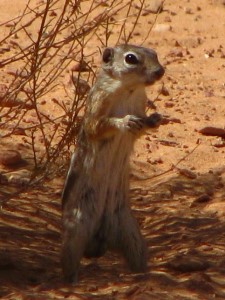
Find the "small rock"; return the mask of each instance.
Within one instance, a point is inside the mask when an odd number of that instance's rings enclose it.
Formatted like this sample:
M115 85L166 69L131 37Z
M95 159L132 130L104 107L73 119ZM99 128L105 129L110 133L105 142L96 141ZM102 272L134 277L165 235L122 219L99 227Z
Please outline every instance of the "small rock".
M178 168L177 167L178 172L182 175L186 177L191 179L195 179L197 176L195 173L187 169L182 168L184 169Z
M173 117L171 117L163 116L163 118L161 124L162 125L166 125L170 123L170 124L175 123L181 124L181 120L177 118Z
M213 281L208 275L200 273L195 273L194 275L193 273L189 280L187 280L184 284L189 291L190 289L193 293L193 291L199 295L202 293L203 293L208 296L207 299L214 299L218 296L214 296L216 295L215 290L213 283Z
M170 108L174 107L174 103L172 102L165 102L164 105L166 108Z
M158 90L159 93L165 96L169 96L169 90L165 87L164 83Z
M180 38L179 41L179 45L183 47L184 48L188 48L186 49L192 48L196 48L204 42L202 38L195 36L197 37L190 37Z
M5 166L7 167L11 167L19 164L23 162L23 160L20 153L18 151L14 150L1 150L0 155L0 163Z
M26 169L20 169L20 170L13 172L11 172L7 174L8 182L13 184L20 185L27 185L30 181L32 173L32 172Z
M215 201L211 202L209 202L204 208L204 212L208 213L209 212L211 214L216 214L218 218L223 217L224 220L225 212L225 203L222 201L213 202Z
M152 109L156 109L156 106L152 100L148 99L146 104L148 108Z
M170 11L170 15L175 16L178 14L174 11Z
M170 31L172 30L172 26L168 24L163 23L161 24L156 24L153 29L154 32L163 32Z
M173 138L174 137L174 133L173 132L169 132L168 135L168 137Z
M204 194L198 197L192 202L191 207L196 207L198 203L199 204L200 204L208 202L211 200L211 196L207 194Z
M133 286L130 286L125 292L126 297L128 297L128 299L141 288L137 285Z
M205 115L204 119L207 121L210 121L210 119L209 115Z
M87 81L77 77L72 74L71 78L71 82L73 83L75 90L75 92L81 96L85 96L89 91L90 90L90 86Z
M182 49L176 48L173 49L172 48L168 54L168 56L173 57L183 57L184 56L183 53Z
M0 100L4 99L6 94L7 94L8 90L8 88L6 84L0 84Z
M90 71L90 68L87 63L83 60L84 61L81 61L74 65L71 70L75 72L85 72Z
M221 175L225 173L225 167L223 164L222 166L216 167L210 170L209 172L216 175Z
M184 10L185 13L188 14L193 14L192 9L187 7L185 7Z
M225 0L213 0L213 4L218 4L225 5Z
M225 56L225 52L221 51L220 56L220 58L223 58L224 60Z
M150 13L157 14L161 12L162 12L163 6L163 2L165 1L161 0L153 0L149 1L149 3L147 9L144 10L143 16L144 16L146 12L148 14Z
M165 16L164 21L167 22L172 22L171 18L169 17L171 16Z
M9 68L7 71L8 74L11 75L12 75L16 77L27 78L29 76L29 72L26 70L25 69L21 69Z
M25 135L26 137L26 132L24 128L20 127L15 127L17 128L14 128L12 133L15 135Z
M108 1L102 0L98 0L95 2L103 7L108 7L109 5L110 4L106 2Z
M173 270L181 272L195 272L202 271L206 270L209 266L208 262L204 260L204 261L199 258L195 257L189 257L191 256L185 257L187 256L180 257L180 255L176 257L175 258L175 259L168 263L168 267L172 269Z
M0 99L0 106L3 107L8 107L8 108L12 107L16 107L21 105L21 107L24 103L20 100L12 98L6 98L4 99Z
M210 50L205 50L205 55L204 53L205 58L215 57L214 56L215 50L213 49L208 49Z
M32 103L28 103L14 97L10 97L8 93L10 93L9 92L8 88L6 84L0 84L0 106L3 107L12 107L21 106L22 109L31 109L34 107Z
M214 136L225 137L225 129L223 128L215 127L211 126L207 126L202 128L196 131L198 131L198 132L204 135L210 136Z
M11 49L10 46L3 46L5 47L1 47L0 50L0 54L4 54L6 52L10 52Z
M211 145L218 148L225 147L225 140L222 138L218 138L210 144L213 144Z
M49 16L56 17L57 15L57 13L53 10L52 10L49 15Z
M16 25L16 23L12 21L13 22L7 22L5 26L6 27L10 28L11 27L15 27Z
M174 147L178 146L178 143L176 141L166 140L159 140L160 144L165 146Z
M88 290L90 292L94 292L98 291L98 286L96 285L89 285Z

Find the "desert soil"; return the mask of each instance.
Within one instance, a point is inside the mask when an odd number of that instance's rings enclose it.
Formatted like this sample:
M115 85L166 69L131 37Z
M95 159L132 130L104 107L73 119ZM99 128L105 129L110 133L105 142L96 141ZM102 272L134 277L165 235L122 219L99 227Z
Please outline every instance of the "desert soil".
M61 239L60 235L61 219L60 195L64 178L55 178L50 182L46 182L40 187L28 189L19 194L17 186L1 184L0 241L0 299L133 299L137 300L158 299L225 299L225 147L224 134L214 133L210 129L210 135L204 135L199 131L209 126L224 129L225 125L225 8L224 1L203 0L193 1L166 0L149 37L144 46L153 48L158 52L159 59L166 69L166 74L161 82L148 89L149 99L153 100L158 112L168 116L170 122L161 126L156 132L149 132L137 142L131 161L132 169L130 196L133 210L148 244L149 254L147 274L131 274L119 254L109 253L97 260L82 260L79 282L75 288L62 282L59 258ZM23 8L25 1L0 0L0 20L5 21L11 19ZM131 42L139 45L142 34L147 28L149 14L144 14ZM17 146L17 135L8 148ZM5 26L0 26L0 33L5 34ZM94 40L92 46L97 47Z

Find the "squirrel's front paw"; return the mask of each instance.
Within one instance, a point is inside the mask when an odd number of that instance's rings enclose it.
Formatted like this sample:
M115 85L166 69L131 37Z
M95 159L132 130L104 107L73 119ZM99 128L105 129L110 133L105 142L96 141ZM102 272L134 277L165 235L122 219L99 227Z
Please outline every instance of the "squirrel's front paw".
M136 133L143 129L145 126L145 122L143 118L140 118L136 116L132 115L128 115L123 118L123 125L124 129L125 129L133 133Z

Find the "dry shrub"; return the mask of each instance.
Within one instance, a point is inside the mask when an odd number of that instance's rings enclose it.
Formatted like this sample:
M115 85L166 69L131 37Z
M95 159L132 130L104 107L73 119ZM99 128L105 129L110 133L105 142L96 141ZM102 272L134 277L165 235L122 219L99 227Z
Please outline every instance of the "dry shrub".
M93 0L88 1L72 0L43 0L38 2L31 0L27 0L27 4L21 14L13 19L1 25L6 27L6 33L0 43L0 53L2 57L0 65L4 75L7 69L7 84L0 84L0 127L4 133L3 138L11 137L15 134L22 134L22 140L32 152L35 168L35 175L39 169L42 178L46 172L60 170L63 165L73 151L80 122L85 109L85 102L88 90L94 79L96 70L94 57L99 57L100 49L110 44L125 43L131 41L135 33L142 12L147 6L147 1L143 0L137 1L128 0L124 1L118 0L105 1ZM42 105L47 102L50 107L57 106L57 113L46 112ZM65 83L65 79L68 75L68 69L73 85L73 90ZM60 90L61 99L53 96ZM99 48L92 46L93 41ZM131 24L128 31L127 23ZM113 36L112 32L119 32ZM147 36L141 38L145 40Z

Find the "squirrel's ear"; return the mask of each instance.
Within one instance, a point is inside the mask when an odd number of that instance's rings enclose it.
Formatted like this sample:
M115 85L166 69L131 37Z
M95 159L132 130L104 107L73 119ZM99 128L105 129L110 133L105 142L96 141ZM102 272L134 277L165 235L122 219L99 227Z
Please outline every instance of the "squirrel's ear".
M112 61L112 59L114 55L114 49L112 48L106 48L103 53L102 58L103 62L106 63L110 63L108 62Z

